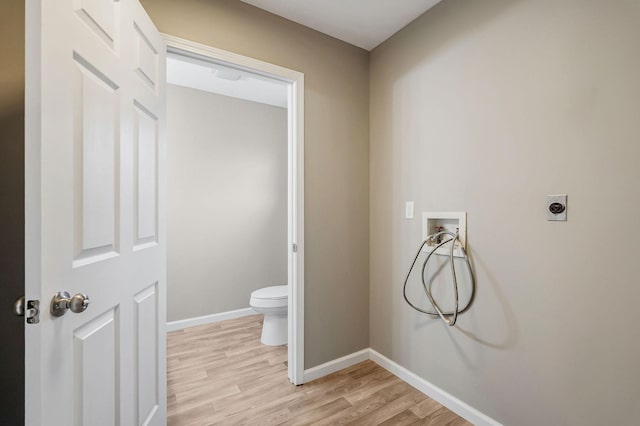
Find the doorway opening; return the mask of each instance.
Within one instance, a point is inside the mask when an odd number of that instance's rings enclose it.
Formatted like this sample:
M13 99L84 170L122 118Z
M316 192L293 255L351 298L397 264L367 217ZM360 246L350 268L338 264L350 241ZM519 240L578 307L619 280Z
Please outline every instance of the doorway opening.
M237 97L267 105L261 110L267 115L281 116L284 121L282 130L286 140L286 150L282 149L282 165L286 167L286 192L283 184L282 198L286 203L285 223L281 225L286 232L286 247L282 257L286 259L286 280L288 301L287 316L287 335L288 339L287 366L289 380L296 385L303 383L304 360L304 305L304 174L303 170L304 146L303 102L304 84L302 73L172 36L163 35L167 46L167 58L169 71L174 72L182 67L190 67L191 71L217 76L220 95ZM246 267L250 267L253 258L261 256L259 240L252 244L246 243L240 248L246 255ZM272 210L277 209L271 196L267 195L262 197L254 193L248 197L245 193L246 200L270 205ZM243 78L262 87L260 95L251 90L250 84L239 90L232 83ZM198 89L197 75L182 75L182 86ZM168 330L176 330L189 321L175 321L168 324ZM244 218L243 222L250 233L251 219ZM229 191L240 191L242 184L234 188L229 186ZM199 253L203 255L220 256L220 253ZM263 281L258 287L274 285ZM169 183L173 172L169 166ZM238 177L231 174L227 177L231 180ZM184 105L187 112L193 105ZM246 156L248 161L251 156L250 151ZM259 156L253 160L260 162ZM170 296L167 304L172 304ZM246 307L250 300L246 297ZM239 317L243 312L235 312Z

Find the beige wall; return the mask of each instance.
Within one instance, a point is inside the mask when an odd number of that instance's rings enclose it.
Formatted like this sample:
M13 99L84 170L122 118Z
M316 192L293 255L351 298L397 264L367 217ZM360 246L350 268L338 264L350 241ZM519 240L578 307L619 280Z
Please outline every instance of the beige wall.
M174 321L249 307L250 292L265 286L287 284L287 109L219 95L176 85L167 85L167 157L168 165L167 224L168 240L167 321Z
M24 320L12 314L11 307L14 301L24 294L24 27L24 0L3 0L0 4L0 52L2 63L0 67L0 233L2 240L0 247L0 275L1 279L0 310L0 338L3 343L3 348L0 352L0 381L5 389L12 391L3 393L0 415L0 424L20 424L24 422Z
M639 417L638 394L640 346L634 321L640 292L635 265L640 230L634 223L639 205L640 110L638 2L629 1L527 0L445 1L371 53L371 82L366 52L234 0L142 0L161 31L302 71L306 79L306 368L368 346L372 347L504 424L528 425L551 424L583 425L632 424ZM402 219L404 200L415 200L417 210L467 210L468 240L478 281L476 302L454 330L412 312L401 299L401 283L421 234L419 221ZM4 123L20 123L22 90L22 19L19 15L0 28L9 34L0 88ZM7 229L21 229L22 183L14 184L22 175L21 131L3 125L3 169L8 173L3 193L14 208L1 209ZM569 222L547 223L544 211L545 195L560 192L569 193ZM1 3L3 18L22 13L17 1ZM20 249L7 265L20 280L23 265ZM9 243L5 234L6 247L22 247L22 238ZM455 158L455 169L446 161ZM369 275L371 279L369 318Z
M162 32L192 40L303 72L305 76L305 363L308 368L367 347L369 343L368 314L369 183L368 52L235 0L143 0L142 4Z
M637 263L640 228L636 223L640 206L640 48L640 3L630 1L526 0L484 1L446 0L371 53L371 303L371 347L506 425L593 425L637 423L639 415L640 345L637 322L640 291ZM417 211L468 211L468 244L477 276L477 299L453 329L411 311L401 298L401 284L421 236L420 221L402 219L404 200L415 200ZM567 193L569 197L568 223L545 221L546 194Z

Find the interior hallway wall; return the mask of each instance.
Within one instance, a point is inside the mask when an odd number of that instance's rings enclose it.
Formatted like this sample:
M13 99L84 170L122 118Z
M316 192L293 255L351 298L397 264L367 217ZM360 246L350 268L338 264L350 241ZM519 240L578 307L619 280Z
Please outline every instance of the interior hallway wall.
M167 84L167 160L168 164L167 225L168 244L167 321L174 321L249 307L250 292L262 287L287 284L287 109L229 97L175 85Z
M369 151L368 80L369 52L358 48L236 0L142 0L143 5L162 32L293 69L305 73L305 355L305 367L309 368L368 347L369 343L369 254Z
M4 391L0 400L0 425L15 425L24 423L24 318L15 316L11 309L14 301L24 294L24 92L25 30L24 1L16 0L3 0L0 4L0 32L3 42L0 46L0 53L3 63L0 67L0 230L2 237L0 252L0 277L2 277L2 292L0 296L0 337L3 343L0 352L0 378Z
M635 222L640 208L640 48L640 3L634 1L558 0L445 0L371 53L371 107L371 347L506 425L574 425L637 424L640 413L640 368L640 342L637 323L640 292L637 264L640 229ZM418 216L422 211L468 211L468 244L477 276L477 297L469 312L461 316L455 329L412 311L402 299L402 282L422 236L420 221L403 219L404 202L413 199ZM546 221L546 195L568 193L568 222Z

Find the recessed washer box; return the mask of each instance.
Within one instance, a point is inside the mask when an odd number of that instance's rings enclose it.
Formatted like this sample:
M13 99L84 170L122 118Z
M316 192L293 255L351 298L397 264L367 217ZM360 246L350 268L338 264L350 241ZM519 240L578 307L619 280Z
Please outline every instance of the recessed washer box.
M424 241L428 236L436 233L440 230L444 230L455 233L458 232L459 240L455 242L454 253L454 257L463 257L463 253L460 247L466 251L466 212L422 212L422 235ZM450 255L450 244L446 244L436 250L436 254L441 255ZM432 251L437 244L435 243L429 243L424 246L423 251L428 252ZM448 239L452 237L444 234L444 238Z

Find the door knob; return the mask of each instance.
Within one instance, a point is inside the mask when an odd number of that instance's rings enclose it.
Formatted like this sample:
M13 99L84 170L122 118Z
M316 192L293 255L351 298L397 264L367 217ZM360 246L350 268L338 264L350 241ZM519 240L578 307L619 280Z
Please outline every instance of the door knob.
M50 310L51 314L55 317L63 316L67 310L69 310L74 313L80 313L85 311L90 304L90 300L88 296L84 294L78 293L72 296L66 291L61 291L54 295L51 301Z
M24 316L25 312L25 296L21 296L21 297L17 299L14 303L14 314L18 316Z

